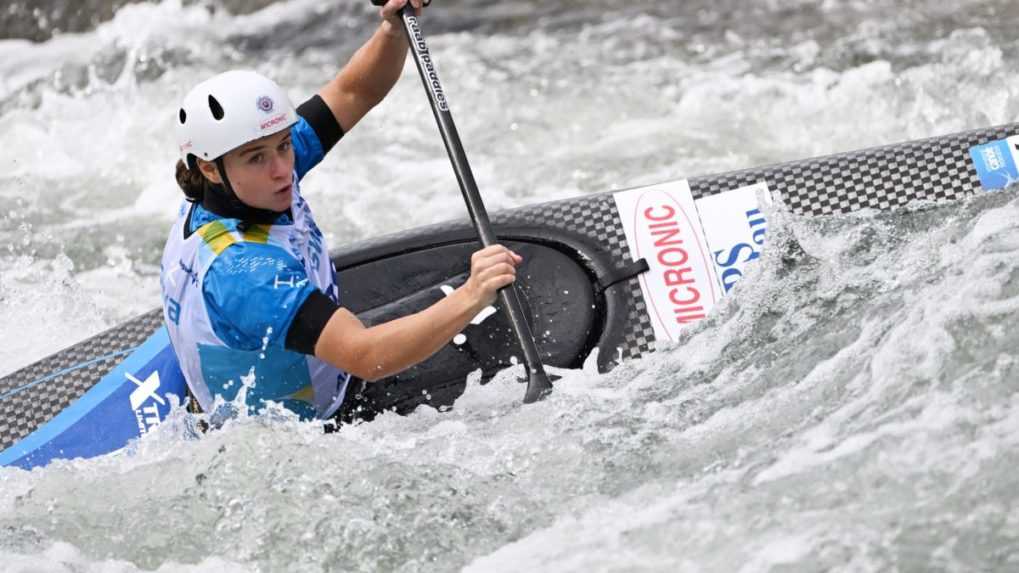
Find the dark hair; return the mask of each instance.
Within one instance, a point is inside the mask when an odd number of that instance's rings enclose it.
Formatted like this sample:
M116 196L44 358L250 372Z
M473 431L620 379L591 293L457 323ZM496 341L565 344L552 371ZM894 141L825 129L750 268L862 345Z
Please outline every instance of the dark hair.
M176 166L176 181L189 201L194 202L201 202L207 189L209 188L209 182L199 169L188 169L182 160L178 160Z

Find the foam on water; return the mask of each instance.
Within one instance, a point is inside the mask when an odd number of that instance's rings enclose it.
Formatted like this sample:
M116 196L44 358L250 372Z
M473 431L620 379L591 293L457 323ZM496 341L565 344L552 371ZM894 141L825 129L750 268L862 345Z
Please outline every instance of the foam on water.
M1010 191L950 205L915 205L904 211L808 220L774 208L764 257L720 309L673 345L601 376L592 367L565 372L550 400L523 408L516 372L504 372L484 387L474 380L451 413L422 409L407 417L391 415L328 435L279 411L229 421L222 429L194 440L193 423L182 411L124 452L93 460L61 461L41 470L0 469L0 562L13 571L546 570L778 571L1009 570L1019 567L1019 509L1015 501L1019 432L1015 320L1019 309L1019 199ZM1005 2L970 2L953 15L900 3L762 3L749 9L757 24L726 20L725 1L657 14L656 3L553 5L520 1L479 8L452 1L423 20L430 44L480 186L492 209L921 137L1018 119L1015 50L988 12L1012 13ZM157 304L158 256L180 194L173 181L172 110L186 86L225 67L250 66L277 77L297 100L312 94L369 32L375 14L367 5L290 0L243 17L172 1L127 6L94 31L37 44L0 41L0 196L10 207L0 221L0 372L8 372ZM464 209L416 76L409 65L400 84L307 180L304 188L332 245L442 220ZM905 18L903 27L889 28L888 13ZM951 24L931 33L928 20Z

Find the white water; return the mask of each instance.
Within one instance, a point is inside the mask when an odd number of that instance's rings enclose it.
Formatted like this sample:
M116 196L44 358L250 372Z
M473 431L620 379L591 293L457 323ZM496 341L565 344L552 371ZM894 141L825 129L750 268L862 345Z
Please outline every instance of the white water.
M955 204L817 220L773 212L766 256L727 303L679 344L600 376L591 369L564 374L550 400L524 408L512 372L484 387L471 386L452 412L392 416L329 435L285 417L242 419L196 443L182 439L179 424L168 423L126 453L95 460L58 463L36 472L0 469L0 570L27 571L611 570L692 571L1009 571L1019 568L1019 477L1019 382L1014 323L1019 313L1019 199L1007 192ZM1002 0L954 3L952 12L918 2L683 3L497 3L483 9L451 0L431 8L423 23L477 179L491 209L822 154L1019 120L1014 6ZM195 80L229 67L252 66L288 85L296 101L311 95L370 33L374 15L362 3L291 0L244 17L166 2L128 6L94 31L37 44L0 41L0 197L7 206L0 218L0 373L7 373L158 304L158 256L180 194L172 178L174 150L170 128L176 101ZM398 87L307 179L304 189L333 245L464 214L452 174L413 69L410 65Z

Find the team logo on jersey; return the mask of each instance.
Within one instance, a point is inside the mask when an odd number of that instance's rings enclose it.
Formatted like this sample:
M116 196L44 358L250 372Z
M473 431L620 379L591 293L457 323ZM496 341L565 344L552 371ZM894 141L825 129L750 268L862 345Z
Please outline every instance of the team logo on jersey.
M271 113L274 108L274 101L270 97L266 96L260 96L257 101L257 105L260 110L265 113Z

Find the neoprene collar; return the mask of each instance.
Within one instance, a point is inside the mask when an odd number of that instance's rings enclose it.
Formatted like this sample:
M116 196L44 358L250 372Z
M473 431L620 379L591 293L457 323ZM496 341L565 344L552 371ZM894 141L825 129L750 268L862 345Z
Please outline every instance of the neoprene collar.
M220 185L212 184L204 195L201 203L204 208L213 213L225 218L238 219L245 222L255 224L273 224L282 213L269 210L252 207L244 203L237 197L227 176L225 167L222 158L217 158L216 164L224 184Z

